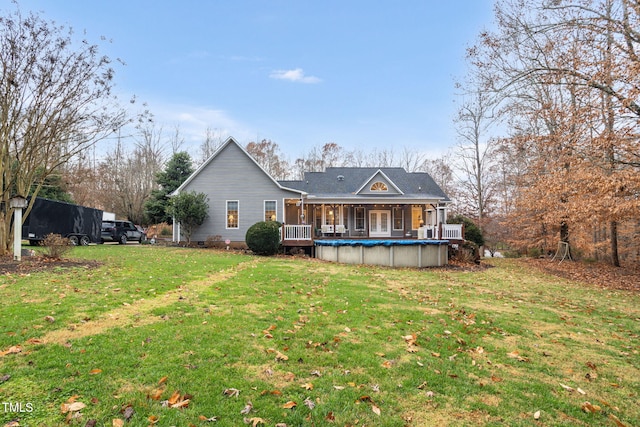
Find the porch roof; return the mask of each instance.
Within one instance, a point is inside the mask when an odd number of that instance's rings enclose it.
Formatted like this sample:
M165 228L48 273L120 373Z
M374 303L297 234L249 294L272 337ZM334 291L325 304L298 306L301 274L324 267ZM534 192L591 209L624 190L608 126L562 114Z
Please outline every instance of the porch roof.
M283 186L302 191L308 194L309 201L314 200L339 201L351 203L407 203L442 202L447 203L451 201L427 172L407 172L402 168L366 168L344 167L331 167L322 172L305 172L303 180L295 181L278 181ZM376 180L385 182L393 191L374 193L367 191L369 184Z

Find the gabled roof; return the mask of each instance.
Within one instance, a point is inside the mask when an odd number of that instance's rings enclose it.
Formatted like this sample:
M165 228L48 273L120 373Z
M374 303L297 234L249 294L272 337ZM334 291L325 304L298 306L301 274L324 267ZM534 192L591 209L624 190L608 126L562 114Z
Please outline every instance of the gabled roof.
M367 190L371 188L371 186L377 183L381 183L387 187L387 192L380 194L388 194L388 187L390 187L394 190L396 194L403 194L402 190L399 189L393 182L382 170L378 169L356 192L356 194L361 194Z
M368 188L367 184L372 184L376 177L384 177L393 188L397 190L397 193L391 192L383 195L388 198L408 199L415 198L430 198L445 202L451 201L429 174L424 172L406 172L404 168L398 167L374 168L367 167L363 168L353 167L331 167L322 172L306 172L302 181L279 181L282 185L303 191L311 196L321 197L348 198L358 197ZM372 192L367 192L366 196L371 198Z
M265 171L263 167L257 163L253 157L247 152L245 148L236 141L233 137L229 137L212 155L189 176L175 191L170 194L171 197L178 194L204 169L230 144L234 144L267 176L275 185L284 190L292 191L297 193L304 194L303 190L285 186L273 178L269 173Z

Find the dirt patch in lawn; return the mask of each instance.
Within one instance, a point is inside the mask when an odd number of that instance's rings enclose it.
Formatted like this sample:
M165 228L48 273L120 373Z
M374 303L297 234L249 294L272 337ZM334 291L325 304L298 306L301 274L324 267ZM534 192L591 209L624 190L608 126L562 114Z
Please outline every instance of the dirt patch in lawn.
M625 267L615 267L611 265L603 263L589 263L574 261L566 261L560 262L547 259L523 259L522 262L534 267L543 272L552 275L589 284L604 289L613 289L640 292L640 268L631 266Z
M157 308L168 306L180 300L186 299L197 298L197 294L201 289L209 287L217 283L227 280L254 262L240 264L231 270L222 271L212 275L205 279L191 283L153 298L142 299L115 309L103 314L100 318L66 328L50 332L41 338L44 344L51 343L64 344L71 340L99 334L111 328L127 326L142 326L163 320L161 316L153 316L148 314Z

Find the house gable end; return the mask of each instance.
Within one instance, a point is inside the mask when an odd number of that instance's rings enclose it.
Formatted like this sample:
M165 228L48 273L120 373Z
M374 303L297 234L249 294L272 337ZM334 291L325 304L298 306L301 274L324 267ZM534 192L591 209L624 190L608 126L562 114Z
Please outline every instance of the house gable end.
M283 186L277 181L257 163L253 157L232 137L229 137L211 156L186 179L184 183L175 190L171 195L176 195L185 189L189 187L192 182L216 161L220 157L232 148L236 148L241 153L240 158L243 155L261 171L265 178L272 182L276 186L281 189L291 191L300 194L304 194L303 191Z
M368 195L372 196L379 195L383 196L394 195L400 195L404 194L400 189L382 170L378 169L371 177L367 179L355 193L359 195Z

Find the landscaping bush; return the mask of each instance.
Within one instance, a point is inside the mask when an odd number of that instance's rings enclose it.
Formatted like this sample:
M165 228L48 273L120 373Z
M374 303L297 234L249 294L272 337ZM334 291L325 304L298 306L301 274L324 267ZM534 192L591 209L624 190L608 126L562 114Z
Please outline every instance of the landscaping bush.
M60 259L67 253L72 250L73 246L68 238L65 238L58 234L47 234L42 242L44 249L43 253L45 257L55 259Z
M480 262L480 258L479 247L474 242L470 241L466 241L455 250L450 250L450 259L454 261L466 263L474 263L478 264Z
M464 224L464 228L465 240L473 242L479 247L483 246L485 243L484 237L479 227L470 219L461 215L457 215L446 221L451 224Z
M264 221L253 224L247 231L245 239L247 245L255 254L262 255L273 255L277 253L280 245L280 231L281 223L274 221Z

